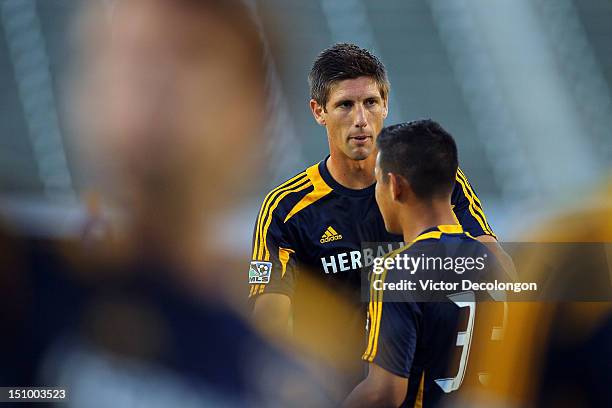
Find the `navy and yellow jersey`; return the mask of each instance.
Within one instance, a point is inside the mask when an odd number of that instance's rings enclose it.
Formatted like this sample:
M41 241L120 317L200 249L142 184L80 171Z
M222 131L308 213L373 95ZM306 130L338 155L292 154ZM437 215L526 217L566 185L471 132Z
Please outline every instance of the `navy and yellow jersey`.
M415 301L414 292L408 290L394 293L393 301L389 300L391 293L387 293L385 302L385 290L370 291L368 343L362 359L377 365L394 374L408 379L408 390L403 406L407 407L420 406L426 407L437 406L443 396L459 389L462 384L482 382L486 371L476 369L469 359L470 347L480 349L486 347L495 331L494 327L483 328L475 317L485 309L487 316L498 313L498 327L504 326L504 303L487 302L479 303L473 291L463 291L459 288L444 293L444 301ZM390 253L388 257L399 255L416 258L425 256L442 258L456 256L477 258L491 256L487 248L463 230L460 225L442 225L423 231L411 244ZM412 278L410 270L397 269L384 271L380 278L387 284L402 282ZM444 270L426 271L425 276L439 280ZM499 267L492 256L492 268Z
M249 297L254 297L263 293L281 293L293 297L300 271L309 271L328 281L358 292L360 287L359 270L381 253L361 253L362 242L390 242L401 243L403 237L386 232L374 195L375 185L359 190L348 189L335 181L327 170L325 159L293 177L271 191L265 198L258 215L253 234L252 261L249 273L250 292ZM479 199L462 171L458 170L451 201L458 223L473 236L490 235L496 237L486 219ZM383 254L399 246L385 248Z
M351 370L359 370L359 375L363 376L363 365L360 360L365 340L366 302L361 301L361 268L371 264L373 259L401 246L403 237L387 233L375 199L375 185L359 190L346 188L333 179L327 169L325 159L286 181L266 195L258 215L253 234L252 260L249 271L250 294L249 299L252 306L259 295L270 293L285 294L291 298L294 339L303 340L308 348L316 344L316 352L327 351L326 360L339 360L345 355ZM458 172L452 199L457 220L474 236L493 233L486 220L479 200L462 172ZM361 249L364 242L392 243L379 246L376 252L371 248ZM319 288L326 290L327 294L322 294Z

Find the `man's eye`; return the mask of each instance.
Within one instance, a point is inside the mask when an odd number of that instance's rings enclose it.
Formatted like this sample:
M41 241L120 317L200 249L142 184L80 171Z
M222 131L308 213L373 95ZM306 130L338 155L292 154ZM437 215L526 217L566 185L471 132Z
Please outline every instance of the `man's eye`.
M340 107L344 108L348 108L352 107L352 102L347 101L340 103Z
M365 104L368 106L372 106L376 104L378 102L374 99L370 99L366 100Z

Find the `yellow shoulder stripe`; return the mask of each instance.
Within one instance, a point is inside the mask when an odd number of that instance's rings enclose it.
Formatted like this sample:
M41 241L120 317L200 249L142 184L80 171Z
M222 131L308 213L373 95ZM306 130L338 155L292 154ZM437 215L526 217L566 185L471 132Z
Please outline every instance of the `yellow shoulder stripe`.
M474 192L464 172L458 167L457 172L460 177L462 177L465 182L475 201L482 208L482 204L477 196Z
M370 321L369 326L368 345L361 359L372 362L376 355L378 343L378 339L380 327L380 323L382 314L382 309L383 291L378 291L374 289L373 282L370 287L369 317ZM386 259L391 257L391 258L409 248L413 244L409 244L391 252L383 257ZM383 283L385 279L387 271L385 267L385 269L379 278Z
M284 221L285 223L293 216L303 209L317 201L326 195L332 192L332 188L327 185L321 176L318 168L319 164L318 163L306 169L306 173L308 176L314 187L313 191L304 196L291 210L287 215Z
M273 205L269 209L269 215L263 227L262 238L262 242L263 244L260 248L257 259L262 259L262 258L266 261L270 261L270 254L266 237L270 225L272 220L272 214L284 197L291 193L299 192L312 186L312 183L309 181L304 184L300 185L299 184L292 189L286 190L279 194L277 198L273 201Z
M379 336L383 302L383 290L374 290L373 283L370 287L370 294L369 311L370 321L369 328L368 345L361 359L372 362L376 356ZM442 231L432 231L419 235L416 239L409 244L387 254L385 258L393 257L403 252L411 247L414 243L428 239L439 239L443 233ZM385 269L380 277L381 282L385 281L387 270Z
M465 181L465 184L471 195L474 200L475 205L475 209L481 216L487 228L489 234L496 237L487 221L486 217L482 208L482 204L473 189L466 176L460 168L458 168L458 172L460 177Z
M267 194L263 202L258 215L256 226L253 249L252 259L256 259L261 246L261 237L263 224L268 212L269 207L279 194L286 190L294 187L302 182L306 179L306 173L302 172L274 189Z
M449 234L455 234L464 233L463 229L461 225L457 224L458 225L438 225L437 227L441 232Z
M495 236L487 222L486 218L480 204L480 202L476 195L473 191L467 180L459 168L456 177L456 181L461 185L464 195L468 199L469 203L468 207L471 214L477 221L481 227L484 233Z
M443 232L441 231L431 231L417 237L412 243L414 243L428 239L440 239Z

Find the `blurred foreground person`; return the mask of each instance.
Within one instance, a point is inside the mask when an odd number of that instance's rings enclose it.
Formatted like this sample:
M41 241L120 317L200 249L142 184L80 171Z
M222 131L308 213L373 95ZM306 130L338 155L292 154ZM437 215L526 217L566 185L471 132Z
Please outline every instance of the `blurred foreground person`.
M515 257L517 264L527 266L517 268L521 279L546 284L555 289L555 301L514 302L510 304L509 318L501 348L494 353L479 353L474 356L491 371L489 386L486 391L472 390L449 406L482 407L500 406L510 407L612 407L612 270L612 181L591 197L581 197L581 207L565 213L538 227L537 232L528 235L530 243Z
M117 240L103 251L80 253L74 248L68 251L72 272L51 271L39 302L40 313L51 327L61 320L45 351L38 382L67 388L71 406L125 407L130 406L318 406L326 403L304 368L254 334L230 306L225 292L231 290L231 260L217 251L215 235L209 232L227 208L243 196L262 163L253 153L262 143L265 72L259 34L247 11L238 2L223 0L125 0L113 2L109 21L105 9L93 5L80 18L81 64L71 101L82 154L106 197L110 199L121 221Z

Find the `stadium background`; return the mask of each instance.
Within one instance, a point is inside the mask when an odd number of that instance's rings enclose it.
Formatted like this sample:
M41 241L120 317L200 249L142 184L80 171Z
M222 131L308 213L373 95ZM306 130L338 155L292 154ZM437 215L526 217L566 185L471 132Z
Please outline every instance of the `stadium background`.
M213 135L220 146L182 138L185 133L163 131L172 119L172 109L161 111L154 127L141 120L137 132L92 140L105 120L97 111L79 110L75 88L105 108L115 95L137 98L133 109L109 109L108 123L131 124L122 113L139 115L138 107L150 93L138 80L151 66L146 56L137 53L126 92L105 94L105 79L117 79L108 68L106 42L86 37L112 18L114 0L0 0L0 283L0 322L8 329L0 339L0 385L61 384L74 392L73 406L89 406L93 395L99 406L118 406L136 396L148 406L168 406L163 402L185 396L183 382L194 379L191 372L180 371L168 379L163 367L194 362L197 370L232 368L225 357L240 356L224 340L213 358L200 355L224 337L209 334L201 314L211 310L206 305L178 318L155 307L168 300L170 313L195 297L239 303L246 301L246 276L252 227L263 196L273 186L324 157L328 149L323 128L316 126L309 111L306 76L315 55L333 42L350 41L373 50L387 65L392 85L389 124L424 117L437 119L454 135L459 143L461 164L480 195L490 222L502 241L525 241L529 229L544 229L550 240L610 242L610 186L607 195L592 195L612 180L612 101L612 3L608 0L415 0L411 1L319 0L312 1L244 0L251 6L269 48L266 139L249 156L226 140L261 140L257 136ZM576 379L571 364L581 371L592 361L601 362L597 383L590 382L588 397L608 400L610 326L609 304L604 304L607 332L600 331L584 305L577 304L578 313L568 315L533 304L512 321L507 336L519 343L513 352L479 356L498 370L499 395L512 397L531 388L540 372L523 367L547 359L553 363L543 377L553 385L553 397L566 403L568 394L576 396ZM94 150L107 140L125 156L101 164L118 166L156 151L158 160L141 160L133 181L126 172L105 181L115 184L105 191L84 146ZM153 188L135 192L147 204L127 211L127 241L110 233L105 221L122 221L106 192L130 193L143 187L151 174L187 187L175 190L173 183L153 183ZM173 152L183 158L186 151L213 157L211 161L185 161L200 170L219 165L218 171L174 172ZM585 282L585 268L568 268L562 257L554 279L573 288L575 281ZM208 68L207 48L194 50L197 60L169 58L190 74L188 67ZM537 354L541 339L563 340L576 334L587 339L586 346L547 344L547 353ZM242 108L219 103L220 109L208 111L204 103L201 116L232 113L240 124ZM200 211L218 225L191 236ZM246 159L257 163L261 153L265 156L266 172L244 171ZM149 375L143 383L141 370L130 376L131 361L144 353L152 353L138 365ZM244 183L222 184L224 172L244 175ZM547 261L529 267L527 278L550 269ZM163 344L166 337L191 340L187 348ZM276 383L261 387L269 397L279 390L292 390ZM145 38L178 38L159 36L158 18ZM168 34L181 23L163 14ZM82 113L89 131L77 132L76 119ZM240 360L236 371L248 375L253 367ZM154 351L175 356L170 362L160 363ZM78 12L83 4L96 6L92 15ZM232 173L228 157L243 158ZM141 0L138 11L147 10L154 1ZM109 357L120 365L98 369ZM209 131L204 119L188 124ZM176 151L164 144L171 137L177 137ZM191 106L195 92L188 93L183 106ZM154 76L153 90L167 83ZM282 365L266 358L272 372ZM250 185L250 195L243 201L244 184ZM162 67L167 54L154 55ZM117 287L128 284L134 289L116 292ZM232 129L233 122L225 120L221 129ZM164 290L152 290L150 284L157 281ZM231 53L232 41L220 41ZM312 297L317 304L322 298L322 292ZM564 325L554 331L556 318ZM249 341L234 332L231 338ZM188 288L173 296L174 288ZM332 385L325 375L316 378ZM176 329L169 323L186 322ZM110 157L100 152L97 161ZM539 358L524 358L528 351ZM591 406L612 406L601 402Z
M612 158L612 2L605 0L498 0L493 8L488 0L321 0L313 1L259 0L251 2L270 47L269 141L260 147L266 151L267 176L253 182L251 200L234 207L218 237L235 249L238 244L247 254L256 211L267 189L325 156L328 147L323 128L316 126L308 108L307 72L316 53L335 42L350 41L373 50L387 65L392 86L388 124L429 116L443 124L458 139L461 164L480 196L491 224L502 240L519 240L523 230L563 209L580 204L582 196L609 178ZM4 0L0 1L0 124L0 210L5 219L31 233L47 236L72 236L78 233L87 215L82 200L91 187L75 143L79 136L70 131L70 110L65 102L72 73L75 37L71 21L83 0ZM109 5L109 18L112 1L96 0Z

